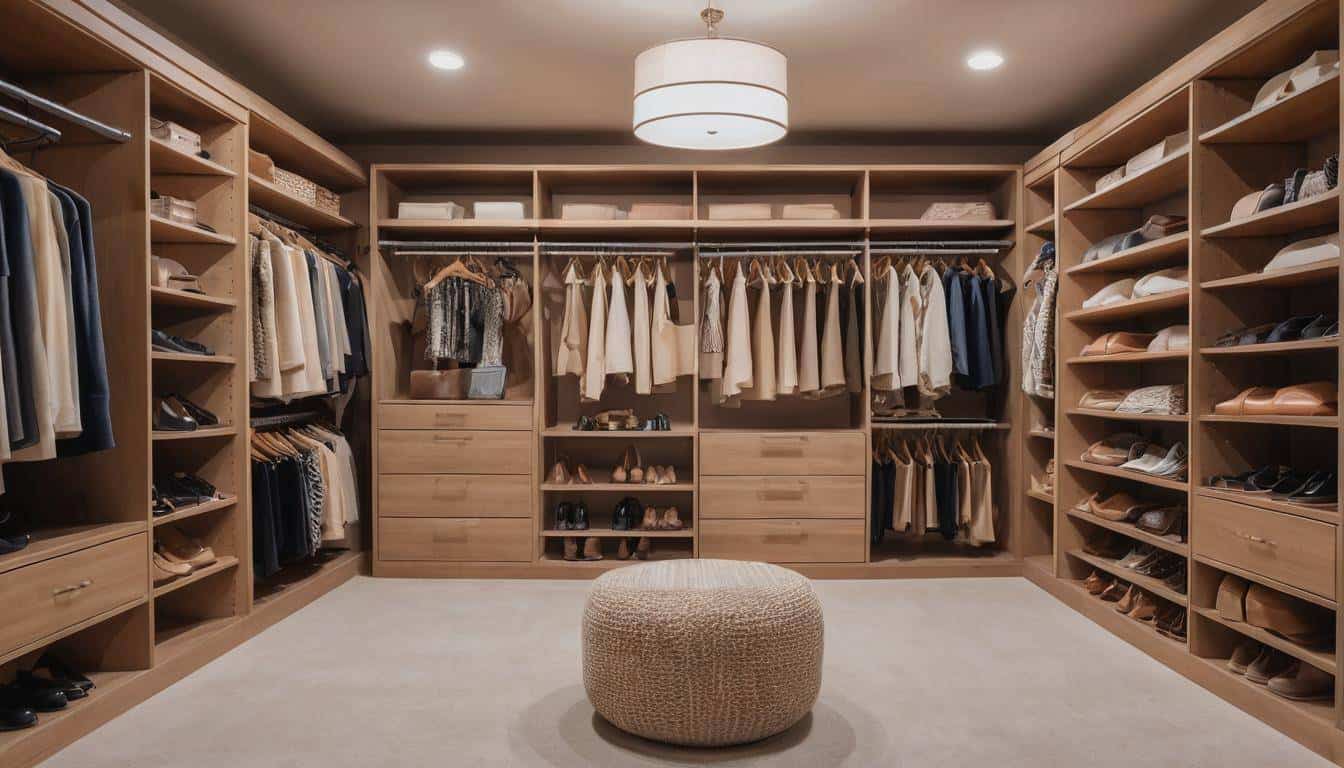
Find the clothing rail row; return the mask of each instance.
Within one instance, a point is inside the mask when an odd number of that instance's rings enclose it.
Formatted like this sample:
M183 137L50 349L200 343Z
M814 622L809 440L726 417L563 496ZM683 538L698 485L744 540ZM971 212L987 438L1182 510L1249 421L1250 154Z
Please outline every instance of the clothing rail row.
M0 106L0 119L26 129L37 132L38 136L19 141L40 140L49 143L53 143L61 139L62 134L58 129L28 117L3 106Z
M700 258L709 260L729 258L746 258L776 255L803 256L820 256L852 258L860 254L859 250L793 250L785 251L772 249L761 251L703 251L699 254Z
M1011 428L1010 424L1001 422L983 421L950 421L899 419L885 420L879 417L874 417L872 424L873 428L897 431L948 431L952 430L969 431L988 431L1007 430Z
M291 230L303 236L328 254L344 260L348 257L342 250L321 239L317 233L282 216L257 206L249 204L249 213Z
M34 108L68 121L86 129L104 138L121 143L129 142L133 134L82 114L4 80L0 78L0 93Z
M1000 250L1005 250L1011 248L1015 245L1014 241L1002 240L937 240L933 241L919 240L893 240L891 241L870 241L869 245L871 250L875 250L890 248L912 248L935 249L958 248L978 248Z
M312 410L268 416L253 417L248 421L252 429L266 429L301 424L312 423L326 418L321 412Z
M874 255L908 255L917 256L924 255L928 256L971 255L994 255L1001 254L1001 250L992 248L972 249L940 249L918 248L884 248L871 250L870 253Z

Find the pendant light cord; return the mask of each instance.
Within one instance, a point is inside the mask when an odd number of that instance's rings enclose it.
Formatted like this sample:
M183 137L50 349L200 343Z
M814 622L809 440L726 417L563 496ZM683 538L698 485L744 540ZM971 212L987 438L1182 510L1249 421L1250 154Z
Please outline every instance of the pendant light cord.
M714 8L712 4L713 0L708 0L706 7L700 14L701 19L708 26L708 32L707 36L712 39L718 37L717 25L723 20L725 13L720 9Z

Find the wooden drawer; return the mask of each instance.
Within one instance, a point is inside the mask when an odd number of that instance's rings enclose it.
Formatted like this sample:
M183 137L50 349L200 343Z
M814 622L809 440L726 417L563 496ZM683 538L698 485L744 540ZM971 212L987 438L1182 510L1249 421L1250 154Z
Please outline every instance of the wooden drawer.
M379 538L378 547L380 559L394 561L460 561L483 562L527 561L531 559L532 523L530 519L474 518L436 519L430 518L387 518L379 520Z
M865 475L865 437L859 432L715 433L701 433L700 458L701 475L785 475Z
M531 474L532 432L417 430L385 430L379 432L379 472L383 474L474 474L527 475Z
M5 619L0 622L0 654L7 653L113 609L146 597L149 583L148 566L149 551L146 534L141 533L0 574L0 605L4 606Z
M380 429L443 429L484 430L529 430L534 427L532 405L507 405L503 404L477 405L444 403L440 404L382 404L379 411Z
M701 518L864 518L866 501L864 477L858 476L807 476L785 477L753 476L707 476L700 479L699 513Z
M386 475L379 476L379 515L385 517L427 518L485 517L490 518L530 517L531 489L526 480L515 475Z
M1336 530L1334 525L1227 501L1196 496L1190 536L1195 554L1249 571L1332 600L1336 594Z
M833 562L862 562L865 556L865 525L863 520L731 520L702 518L698 524L700 528L700 557L787 563Z

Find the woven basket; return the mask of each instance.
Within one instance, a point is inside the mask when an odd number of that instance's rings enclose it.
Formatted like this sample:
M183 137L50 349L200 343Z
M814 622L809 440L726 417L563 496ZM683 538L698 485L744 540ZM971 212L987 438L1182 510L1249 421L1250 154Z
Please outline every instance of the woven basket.
M315 185L315 206L324 211L333 215L340 215L340 198L338 194L319 185Z
M317 184L297 174L276 167L273 171L275 184L287 192L293 197L313 205L317 205L317 198L316 194Z

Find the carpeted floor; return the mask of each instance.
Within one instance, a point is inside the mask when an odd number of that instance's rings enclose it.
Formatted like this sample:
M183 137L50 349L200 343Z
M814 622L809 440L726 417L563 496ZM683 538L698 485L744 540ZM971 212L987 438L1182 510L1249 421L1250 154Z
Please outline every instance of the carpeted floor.
M822 697L810 718L779 737L739 749L710 752L668 748L623 735L595 717L581 687L579 623L587 582L377 580L360 577L85 738L44 764L49 768L316 768L404 766L731 766L866 767L1033 766L1144 768L1329 766L1328 762L1158 664L1021 579L817 582L828 624Z

